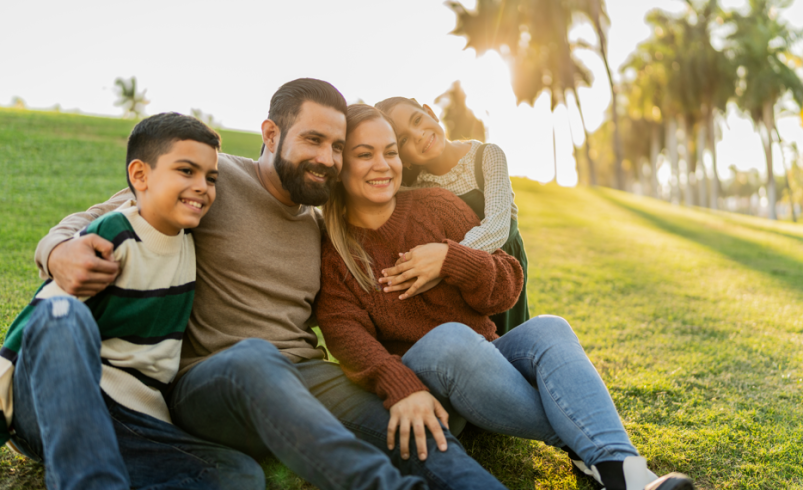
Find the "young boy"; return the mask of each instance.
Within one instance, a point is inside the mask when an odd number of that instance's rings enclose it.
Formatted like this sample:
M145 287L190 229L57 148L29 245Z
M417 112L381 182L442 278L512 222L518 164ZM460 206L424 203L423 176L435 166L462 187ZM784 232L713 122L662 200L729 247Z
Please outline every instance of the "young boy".
M220 137L196 119L174 113L164 113L147 118L136 125L127 141L127 182L137 198L93 222L78 234L96 234L114 244L110 255L120 264L120 273L112 284L93 297L71 298L50 279L40 287L33 300L11 324L0 354L0 444L10 440L22 453L45 463L48 489L96 489L163 488L264 488L264 475L254 460L239 452L197 439L171 425L170 414L162 393L178 371L182 335L189 319L195 288L195 253L192 237L184 230L196 227L214 201Z

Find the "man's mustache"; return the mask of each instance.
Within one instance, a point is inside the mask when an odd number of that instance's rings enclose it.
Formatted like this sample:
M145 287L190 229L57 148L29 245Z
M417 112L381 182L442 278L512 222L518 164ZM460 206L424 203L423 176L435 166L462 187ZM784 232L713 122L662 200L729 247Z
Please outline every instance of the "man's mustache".
M304 161L300 166L300 171L302 172L311 171L319 174L323 174L328 179L332 179L336 178L338 173L335 166L328 166L321 164L316 164L309 161Z

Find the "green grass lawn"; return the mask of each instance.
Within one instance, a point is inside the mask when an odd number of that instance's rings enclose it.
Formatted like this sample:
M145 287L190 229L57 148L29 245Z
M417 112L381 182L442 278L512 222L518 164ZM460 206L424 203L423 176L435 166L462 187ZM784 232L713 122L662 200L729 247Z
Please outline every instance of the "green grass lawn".
M568 319L606 383L634 442L656 472L681 471L691 475L702 489L742 488L747 489L803 488L803 285L803 227L729 214L673 207L662 202L609 190L569 189L514 178L521 229L530 259L529 296L532 314L558 314ZM0 109L0 328L2 332L40 284L32 259L37 240L65 214L84 209L125 186L124 167L125 139L133 124L129 121L64 114ZM460 437L469 452L511 489L598 489L589 479L574 474L565 455L536 442L472 432ZM19 459L3 448L0 452L0 489L44 488L41 466ZM222 131L224 152L255 157L259 151L259 135ZM274 459L264 462L271 488L310 488Z

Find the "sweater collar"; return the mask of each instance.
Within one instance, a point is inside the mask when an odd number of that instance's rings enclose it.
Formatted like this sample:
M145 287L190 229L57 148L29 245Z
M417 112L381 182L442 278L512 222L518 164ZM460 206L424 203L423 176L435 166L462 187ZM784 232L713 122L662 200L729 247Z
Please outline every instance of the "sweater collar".
M375 230L360 227L348 224L349 228L356 235L374 239L382 242L391 243L398 241L405 227L409 214L412 203L411 192L399 191L396 195L396 205L393 212L388 220L381 226Z
M467 170L473 171L474 160L476 151L482 143L476 140L470 140L471 146L468 152L460 159L456 165L445 174L441 175L430 174L424 168L419 175L416 184L420 184L424 182L432 183L442 187L447 186L458 180Z
M173 236L165 235L157 230L140 215L137 208L135 200L131 200L120 206L117 210L125 215L137 235L145 247L154 252L162 255L166 255L178 253L181 249L184 239L185 230L181 230L177 235Z

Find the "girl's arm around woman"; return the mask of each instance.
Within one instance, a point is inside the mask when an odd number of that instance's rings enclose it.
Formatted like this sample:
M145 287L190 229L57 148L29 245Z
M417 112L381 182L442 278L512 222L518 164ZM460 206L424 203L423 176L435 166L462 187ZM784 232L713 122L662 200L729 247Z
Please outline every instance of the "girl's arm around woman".
M521 266L515 258L498 249L491 254L462 245L458 243L477 223L478 219L471 209L460 199L449 192L439 190L437 194L440 199L432 199L433 204L432 209L443 225L446 237L443 241L449 247L441 269L440 275L446 283L456 287L467 304L481 314L490 315L505 311L515 305L523 285L524 278Z

